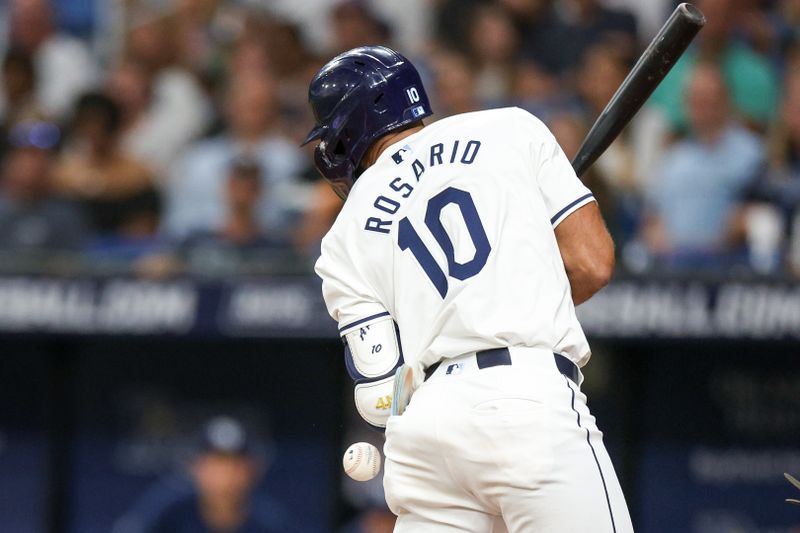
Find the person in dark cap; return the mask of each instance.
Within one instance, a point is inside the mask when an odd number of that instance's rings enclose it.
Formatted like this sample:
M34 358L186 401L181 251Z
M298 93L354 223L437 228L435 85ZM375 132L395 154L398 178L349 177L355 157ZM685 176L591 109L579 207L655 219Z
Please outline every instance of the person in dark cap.
M208 421L199 434L188 470L194 490L189 494L179 498L157 510L144 505L122 518L114 528L114 533L276 533L281 521L281 516L270 516L270 505L257 505L252 498L255 487L264 471L263 454L258 444L242 423L228 416L219 416ZM154 502L163 498L143 498L144 502Z

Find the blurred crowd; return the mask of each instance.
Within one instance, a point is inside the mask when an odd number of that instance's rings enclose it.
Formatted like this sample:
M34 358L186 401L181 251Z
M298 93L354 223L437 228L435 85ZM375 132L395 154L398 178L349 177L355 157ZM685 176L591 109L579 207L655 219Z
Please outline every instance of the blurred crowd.
M256 494L259 481L269 466L270 453L263 440L237 418L225 415L209 419L197 433L188 449L181 473L166 476L143 494L112 528L111 533L275 533L288 530L286 512L263 494Z
M124 0L91 14L92 22L77 30L62 22L76 0L8 0L2 13L0 94L0 251L7 257L51 257L56 250L95 264L119 265L153 277L181 271L226 272L294 257L309 265L342 203L313 170L311 148L298 145L313 122L306 100L308 82L321 65L337 53L362 44L389 43L410 57L422 72L438 119L454 114L508 105L522 106L546 122L570 157L651 38L677 3L669 0L303 0ZM621 266L631 271L800 273L800 48L800 0L696 0L709 21L694 44L622 135L583 177L597 197L616 241Z

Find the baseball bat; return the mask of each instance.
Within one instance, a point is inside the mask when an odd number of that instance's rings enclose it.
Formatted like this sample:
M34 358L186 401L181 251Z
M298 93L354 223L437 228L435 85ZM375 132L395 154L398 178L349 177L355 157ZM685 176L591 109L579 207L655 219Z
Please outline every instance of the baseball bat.
M572 166L578 176L582 175L608 147L637 112L685 51L693 39L705 23L706 19L699 9L688 3L682 3L674 11L647 47L591 128L572 162Z

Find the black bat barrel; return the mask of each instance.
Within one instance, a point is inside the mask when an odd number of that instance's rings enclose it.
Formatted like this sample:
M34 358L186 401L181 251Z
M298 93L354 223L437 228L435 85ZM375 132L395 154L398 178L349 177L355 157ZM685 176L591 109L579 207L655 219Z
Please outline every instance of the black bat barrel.
M693 39L705 23L705 18L699 9L688 3L683 3L678 6L648 46L594 124L580 148L572 164L577 175L581 176L608 147L637 112L685 51Z

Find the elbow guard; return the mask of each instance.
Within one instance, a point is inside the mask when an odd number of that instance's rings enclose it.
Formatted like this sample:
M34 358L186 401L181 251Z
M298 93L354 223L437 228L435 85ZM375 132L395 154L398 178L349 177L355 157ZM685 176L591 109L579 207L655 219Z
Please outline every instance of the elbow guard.
M355 381L354 398L356 407L361 417L369 424L378 429L383 429L391 412L394 372L404 363L398 327L390 316L383 316L373 322L363 324L344 332L342 338L345 349L345 362L349 375Z

